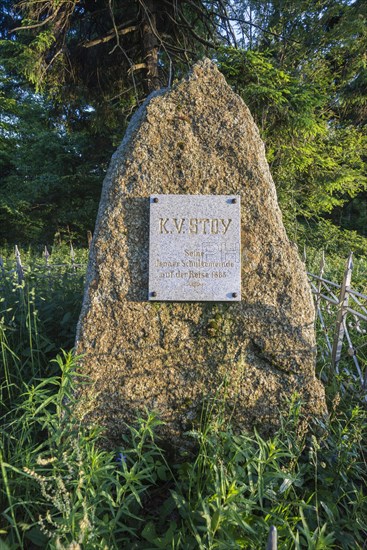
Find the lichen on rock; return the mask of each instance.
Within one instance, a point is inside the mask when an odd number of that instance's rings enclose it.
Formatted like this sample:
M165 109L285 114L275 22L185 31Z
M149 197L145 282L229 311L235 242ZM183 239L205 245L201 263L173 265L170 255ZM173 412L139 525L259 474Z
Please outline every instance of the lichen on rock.
M134 116L121 145L113 157L104 184L88 267L85 295L77 332L76 353L83 355L78 368L90 378L90 384L79 388L79 413L104 426L111 439L117 438L144 408L157 410L165 424L160 434L175 445L180 445L184 431L200 416L203 400L225 388L226 404L234 426L251 430L255 426L264 432L273 430L279 423L279 415L294 392L299 393L307 414L321 414L326 410L323 386L315 377L314 308L304 266L285 232L273 182L265 156L264 146L250 112L240 97L235 94L212 62L205 60L195 65L188 76L171 89L152 94ZM166 194L241 195L242 283L242 302L230 303L195 302L153 303L148 301L149 196L154 193Z

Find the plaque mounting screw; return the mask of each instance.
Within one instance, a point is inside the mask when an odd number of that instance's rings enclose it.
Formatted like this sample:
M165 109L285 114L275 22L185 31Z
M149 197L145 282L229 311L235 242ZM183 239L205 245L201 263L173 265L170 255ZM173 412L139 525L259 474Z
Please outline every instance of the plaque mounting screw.
M152 293L151 291L151 296L154 297L158 296L157 295L157 292L153 291Z
M232 295L233 298L235 298L239 295L235 292L233 292Z
M154 197L153 200L154 203L158 203L158 198L156 197Z
M237 199L235 198L233 198L232 201L233 204L237 203Z

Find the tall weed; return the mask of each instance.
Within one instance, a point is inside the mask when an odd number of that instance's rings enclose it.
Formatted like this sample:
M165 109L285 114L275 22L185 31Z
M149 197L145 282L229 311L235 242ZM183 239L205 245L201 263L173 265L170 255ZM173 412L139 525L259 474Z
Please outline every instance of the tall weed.
M302 416L300 404L296 396L289 402L289 416L282 418L279 431L267 440L258 433L234 433L222 414L226 404L217 395L204 407L200 425L187 434L195 451L179 453L176 459L162 449L156 432L161 420L149 412L128 428L117 449L108 452L101 429L79 424L72 414L74 406L75 359L71 352L62 352L53 359L60 347L70 348L74 337L75 324L81 301L83 276L66 271L54 276L38 277L37 266L27 270L25 282L19 284L14 271L1 279L0 318L1 415L0 438L0 548L101 549L264 549L271 525L277 528L279 549L363 549L367 535L367 464L366 412L360 390L341 364L340 374L332 373L326 359L320 367L325 379L330 413L327 419L316 419L311 427Z
M143 495L157 480L157 471L161 465L161 451L154 443L152 437L154 429L159 422L153 415L149 415L132 430L131 441L134 445L129 448L127 444L118 452L109 452L101 449L102 437L99 431L80 426L70 413L73 402L73 385L75 381L74 360L71 353L65 353L56 360L61 371L60 375L41 380L37 385L25 385L24 392L15 412L16 416L8 415L1 436L2 469L5 488L2 494L2 531L7 534L7 544L11 547L26 547L31 544L43 548L68 548L78 544L85 548L123 548L125 543L134 541L143 521L141 513Z

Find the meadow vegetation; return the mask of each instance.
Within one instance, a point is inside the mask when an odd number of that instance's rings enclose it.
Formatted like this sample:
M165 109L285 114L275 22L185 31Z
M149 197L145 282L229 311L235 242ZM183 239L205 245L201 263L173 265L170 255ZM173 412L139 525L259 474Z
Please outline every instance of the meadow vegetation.
M195 443L195 452L182 454L174 458L161 448L156 432L161 420L154 411L146 411L114 450L105 450L103 434L99 428L80 425L72 414L75 358L71 351L82 295L84 269L73 269L67 249L54 248L50 261L60 267L41 268L39 254L23 254L26 278L19 284L12 259L5 260L0 276L1 415L0 438L0 549L119 549L123 548L150 549L265 549L270 526L277 526L279 549L363 549L367 535L367 430L365 401L361 389L346 372L348 358L337 375L331 370L328 360L319 356L318 371L326 386L329 416L306 424L298 397L290 395L288 416L282 416L280 429L268 440L255 433L233 434L221 413L223 403L214 397L206 402L200 423L187 434ZM340 282L344 261L335 256L328 259L328 278ZM356 262L354 285L361 288L366 278L366 261L362 258ZM309 251L310 270L315 271L320 259L318 252ZM76 262L85 265L87 250L76 251Z

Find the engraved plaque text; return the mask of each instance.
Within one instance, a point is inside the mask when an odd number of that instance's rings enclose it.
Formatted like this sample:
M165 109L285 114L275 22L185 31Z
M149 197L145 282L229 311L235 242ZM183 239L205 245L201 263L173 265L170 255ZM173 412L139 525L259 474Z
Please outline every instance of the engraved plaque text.
M150 238L149 261L149 300L162 301L239 301L241 297L241 258L240 235L240 197L219 195L152 195L150 199Z

